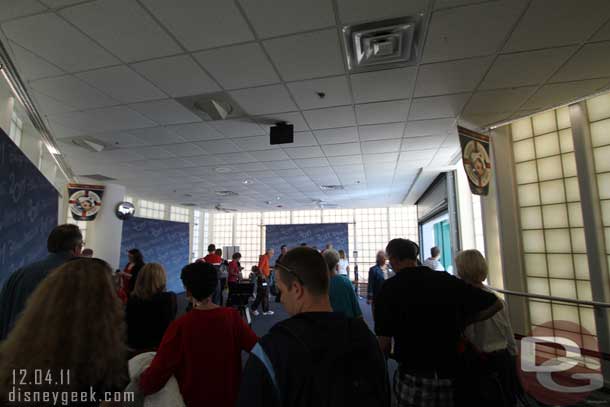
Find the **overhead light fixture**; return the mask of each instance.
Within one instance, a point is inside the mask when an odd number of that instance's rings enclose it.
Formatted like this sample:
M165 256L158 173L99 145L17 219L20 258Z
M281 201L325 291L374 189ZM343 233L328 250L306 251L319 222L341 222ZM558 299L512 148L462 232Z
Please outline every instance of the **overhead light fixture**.
M281 196L276 196L276 200L279 200L277 201L281 200Z
M46 144L46 146L50 154L55 155L59 155L62 153L53 146L49 144Z
M344 186L342 185L320 185L320 189L324 191L343 190L344 190Z
M249 179L245 179L242 183L248 185L248 184L252 184L253 182L253 181Z
M233 171L233 169L229 167L218 167L214 170L218 173L229 173Z
M215 191L216 195L227 197L230 196L236 196L239 194L233 191L226 190L222 190L220 191Z
M25 105L19 94L16 90L10 78L9 77L5 68L3 65L0 65L0 71L1 71L4 78L11 90L13 94L17 99L21 105L25 107Z

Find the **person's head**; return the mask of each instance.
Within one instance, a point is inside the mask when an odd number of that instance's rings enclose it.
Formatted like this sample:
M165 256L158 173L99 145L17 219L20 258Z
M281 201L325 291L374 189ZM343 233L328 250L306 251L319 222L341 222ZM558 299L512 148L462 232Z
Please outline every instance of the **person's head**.
M307 243L304 242L299 245L302 247L307 247Z
M417 267L417 258L419 254L419 248L417 244L412 241L407 239L398 238L390 241L386 248L386 254L389 260L393 270L397 272L404 268L413 267Z
M236 261L240 261L241 257L242 257L240 253L239 252L235 252L232 256L232 259Z
M222 253L223 253L221 248L219 248L215 250L215 254L219 256L220 257L222 257Z
M107 263L100 259L76 258L65 263L48 274L28 299L27 305L7 339L0 344L0 394L8 394L5 388L14 369L26 369L29 373L39 369L69 369L71 381L65 386L66 391L81 390L86 387L97 386L108 389L123 386L126 379L126 330L123 307L112 281L112 270ZM28 390L40 391L48 389L33 385Z
M327 243L325 247L326 250L332 249L333 247L332 243Z
M83 242L82 234L77 225L71 224L64 224L55 227L48 236L47 245L48 252L53 253L69 253L73 256L80 256Z
M376 264L380 266L381 266L385 265L386 261L386 253L383 251L378 251L376 255Z
M269 257L267 258L272 258L274 254L274 249L272 248L268 248L265 254Z
M435 259L439 258L441 253L439 248L435 246L430 249L431 257Z
M81 251L81 257L85 257L89 258L93 257L93 250L89 248L86 248Z
M342 249L341 248L338 252L340 259L345 259L346 257L345 251Z
M166 272L162 265L158 263L147 263L142 268L138 274L134 289L132 295L138 298L145 300L152 298L154 295L164 291L166 286Z
M455 263L458 276L467 282L473 284L480 284L488 277L488 268L486 260L478 250L471 249L469 250L465 250L458 253L455 259Z
M214 251L215 253L216 248L215 244L209 244L207 249L209 254L213 253Z
M144 263L143 255L139 249L133 248L128 251L128 258L130 263L140 264Z
M193 303L198 302L202 302L210 299L218 284L218 279L216 270L213 265L203 262L190 263L182 269L181 275L181 279L186 290L186 295Z
M326 263L328 268L331 275L334 274L337 269L340 258L339 253L335 250L331 248L326 250L322 253L322 255Z
M312 305L329 303L328 297L329 279L327 266L322 255L312 248L304 247L298 247L288 251L276 265L277 272L276 283L281 293L281 302L289 314L294 315L308 310Z
M282 255L285 255L287 253L288 249L286 245L282 245L280 249Z

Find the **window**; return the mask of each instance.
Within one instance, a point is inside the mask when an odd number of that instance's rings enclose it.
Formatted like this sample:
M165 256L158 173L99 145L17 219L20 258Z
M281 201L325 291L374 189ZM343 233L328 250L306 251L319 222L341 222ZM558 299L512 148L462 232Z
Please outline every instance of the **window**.
M9 138L18 146L20 146L22 134L23 124L22 120L18 117L15 111L13 111L11 117L9 133Z
M176 206L171 206L170 209L170 220L180 222L184 222L188 223L189 221L189 209Z
M213 236L209 244L213 243L216 247L221 248L224 246L233 246L233 219L234 215L231 213L215 213L213 216Z
M418 231L417 208L416 206L410 206L406 207L401 207L389 208L389 240L397 238L403 238L411 240L417 243L418 241Z
M125 195L123 199L123 201L127 202L134 203L134 198L132 196L126 195Z
M165 205L161 203L144 200L139 200L139 217L158 219L165 219Z
M292 224L298 224L317 223L321 223L321 210L303 210L301 211L292 211Z
M290 211L278 211L276 212L263 212L263 224L267 225L278 224L290 224Z
M263 250L264 242L261 242L261 212L253 212L251 213L236 213L235 218L236 226L234 244L239 247L239 250L242 256L241 260L241 264L245 269L247 273L253 265L258 264L258 259Z
M210 217L208 212L205 212L203 219L203 243L202 247L206 249L209 243L209 231Z
M483 225L482 218L482 209L480 196L472 194L472 199L473 221L474 224L475 248L485 256L485 245Z
M366 271L375 264L376 253L381 250L384 250L389 240L388 231L388 208L372 208L368 209L355 209L355 228L356 250L358 250L358 261L360 268L360 279L367 279L368 275Z
M191 261L193 262L200 258L200 228L201 210L193 210L192 238Z

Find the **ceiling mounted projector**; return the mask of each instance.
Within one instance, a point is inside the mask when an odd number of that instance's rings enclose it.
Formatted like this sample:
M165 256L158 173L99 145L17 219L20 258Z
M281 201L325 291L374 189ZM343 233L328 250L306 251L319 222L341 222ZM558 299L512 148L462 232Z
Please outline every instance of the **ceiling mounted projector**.
M294 127L292 124L288 124L284 122L278 122L275 126L270 127L270 144L273 145L293 143L294 141Z

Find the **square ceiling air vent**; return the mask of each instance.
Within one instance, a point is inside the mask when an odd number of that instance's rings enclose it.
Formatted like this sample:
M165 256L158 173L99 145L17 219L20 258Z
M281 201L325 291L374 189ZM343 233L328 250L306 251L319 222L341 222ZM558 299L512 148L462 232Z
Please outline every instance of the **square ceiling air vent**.
M361 24L343 27L342 32L347 55L348 69L353 72L392 68L399 65L412 64L416 62L418 53L416 48L418 27L421 15L416 18L408 17Z

